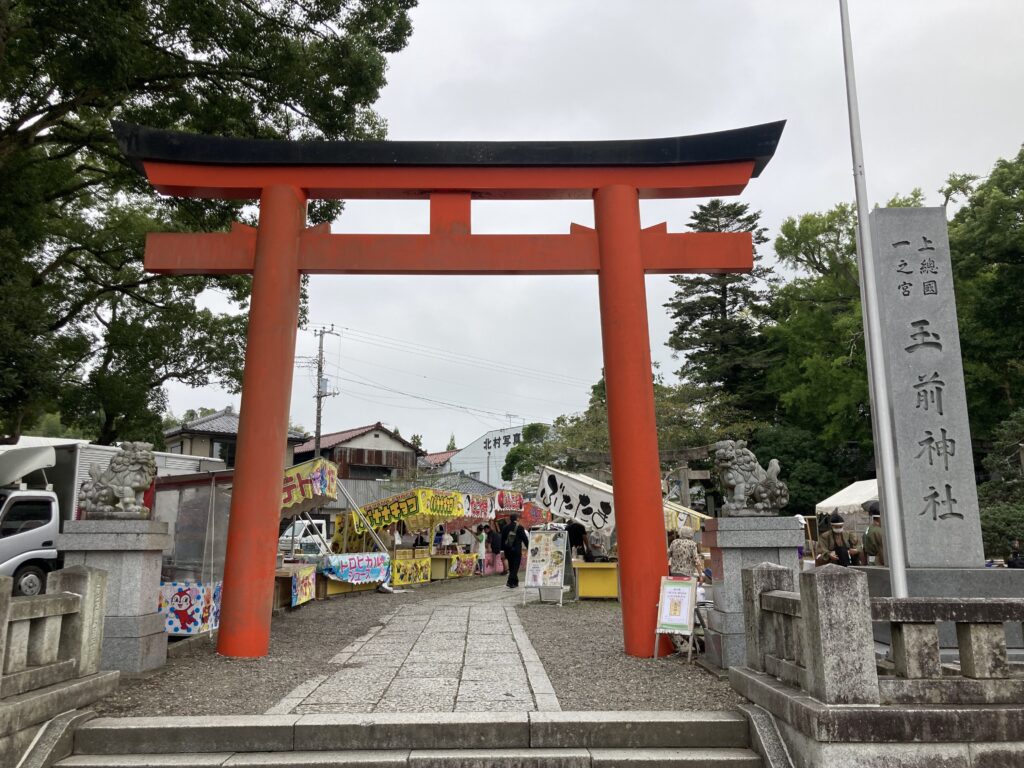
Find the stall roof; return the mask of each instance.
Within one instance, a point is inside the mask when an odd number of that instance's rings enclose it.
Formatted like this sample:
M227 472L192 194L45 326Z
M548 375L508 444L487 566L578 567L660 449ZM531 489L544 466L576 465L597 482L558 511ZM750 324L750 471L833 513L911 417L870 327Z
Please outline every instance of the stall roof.
M863 512L863 504L869 501L878 499L878 488L876 479L854 482L816 505L815 510L817 514L831 514L837 512L841 515L858 514Z

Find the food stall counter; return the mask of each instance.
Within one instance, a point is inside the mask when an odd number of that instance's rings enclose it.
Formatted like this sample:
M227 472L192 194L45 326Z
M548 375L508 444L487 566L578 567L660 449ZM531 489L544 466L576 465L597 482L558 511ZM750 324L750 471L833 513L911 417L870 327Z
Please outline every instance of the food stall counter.
M616 562L594 562L590 563L579 560L573 560L573 568L575 572L578 598L613 599L618 599L618 570Z

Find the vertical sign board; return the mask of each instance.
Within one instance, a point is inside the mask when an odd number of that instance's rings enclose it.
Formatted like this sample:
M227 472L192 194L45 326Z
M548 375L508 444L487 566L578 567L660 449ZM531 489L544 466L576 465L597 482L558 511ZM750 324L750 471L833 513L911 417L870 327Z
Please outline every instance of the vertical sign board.
M870 215L879 308L896 447L898 494L908 567L982 567L984 559L978 505L945 212L942 208L875 209Z
M659 638L661 634L684 634L689 636L687 660L691 659L695 641L694 635L697 578L685 576L663 576L661 580L655 632L653 657L657 658Z
M552 530L548 531L530 531L525 578L525 587L540 589L543 601L543 588L557 588L560 602L562 598L562 586L565 581L568 550L568 533L563 530Z

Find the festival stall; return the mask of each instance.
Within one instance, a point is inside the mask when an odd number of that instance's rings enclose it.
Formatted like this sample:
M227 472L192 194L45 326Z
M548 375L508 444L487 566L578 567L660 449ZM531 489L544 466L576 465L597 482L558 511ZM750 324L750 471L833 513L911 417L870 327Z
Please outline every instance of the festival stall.
M336 499L338 491L337 466L324 458L317 458L286 469L282 486L281 514L282 520L296 520L304 518L309 522L310 530L315 530L308 513ZM280 563L275 573L275 607L296 607L314 599L318 591L317 572L323 573L322 557L328 549L326 540L320 540L313 556L301 555L293 562ZM321 588L321 594L330 592Z
M376 531L398 523L402 524L407 532L425 531L432 535L436 527L465 516L464 494L453 491L443 491L426 488L417 488L385 498L362 507L362 517L354 513L344 513L337 516L336 537L342 549L365 536L368 527ZM464 558L476 559L474 555L458 555L454 552L432 555L430 547L409 548L396 549L391 564L391 583L397 586L430 582L435 570L441 579L453 575L463 575L465 571ZM471 564L469 574L474 569Z
M612 486L588 477L545 466L541 472L537 499L554 516L568 522L580 522L587 530L593 552L606 556L608 561L587 562L573 560L579 597L618 598L618 575L616 561L615 510ZM663 501L666 530L674 530L685 524L699 531L701 522L709 516L673 502Z

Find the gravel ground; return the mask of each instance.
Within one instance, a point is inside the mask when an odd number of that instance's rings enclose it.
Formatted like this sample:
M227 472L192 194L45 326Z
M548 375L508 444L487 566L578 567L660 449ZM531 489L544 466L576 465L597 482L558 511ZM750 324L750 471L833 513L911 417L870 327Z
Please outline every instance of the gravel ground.
M323 674L331 657L401 606L501 584L503 577L470 578L429 584L393 596L374 592L356 593L314 603L274 616L269 657L249 661L217 656L213 642L192 641L188 655L169 659L167 665L146 677L122 680L119 690L92 706L102 716L123 716L263 714L299 684ZM608 710L731 709L740 701L727 684L676 657L662 660L636 659L623 655L620 605L611 601L583 601L562 606L532 603L516 609L534 647L543 663L563 710Z
M262 714L298 685L324 672L329 659L351 642L379 623L380 618L402 606L461 592L499 585L501 577L474 577L434 583L392 595L370 591L351 594L309 604L273 617L269 657L251 660L233 659L217 656L213 642L194 641L189 655L168 660L166 666L143 678L123 679L117 691L92 706L101 716L126 716Z
M720 681L695 664L687 664L684 657L675 656L657 660L628 657L622 651L622 622L620 604L615 601L584 600L563 605L532 603L516 609L531 642L542 661L563 710L714 710L733 709L741 700L726 681Z

